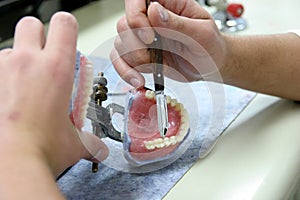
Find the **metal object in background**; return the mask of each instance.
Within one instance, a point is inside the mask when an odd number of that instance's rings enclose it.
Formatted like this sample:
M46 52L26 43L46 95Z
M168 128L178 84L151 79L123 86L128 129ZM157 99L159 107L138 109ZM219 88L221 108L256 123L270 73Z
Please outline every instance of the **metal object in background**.
M242 16L244 12L244 8L242 4L236 3L228 3L227 0L204 0L200 1L198 0L199 4L209 6L207 7L212 7L216 8L216 11L212 13L212 17L214 18L216 24L221 31L228 32L236 32L241 31L247 28L247 23L245 19Z
M107 84L107 80L102 72L100 72L97 77L94 78L93 92L91 96L91 101L89 102L89 106L87 110L87 116L91 121L93 129L93 133L100 138L109 137L117 141L122 141L121 134L120 132L116 131L112 124L111 119L112 115L117 112L123 114L124 114L124 108L116 104L109 104L106 108L102 107L102 102L107 100L107 96L108 90L106 86ZM92 163L92 172L98 172L98 163Z

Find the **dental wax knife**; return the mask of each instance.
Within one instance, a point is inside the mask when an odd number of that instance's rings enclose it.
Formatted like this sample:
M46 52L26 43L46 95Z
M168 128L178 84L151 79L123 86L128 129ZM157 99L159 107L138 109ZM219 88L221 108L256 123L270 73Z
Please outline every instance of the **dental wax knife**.
M155 91L156 101L157 107L158 127L161 137L165 137L168 127L168 121L167 104L166 99L164 93L164 84L163 65L162 44L160 35L156 34L153 43L149 46L150 56L150 63L152 63L153 67L153 75ZM146 0L146 7L147 9L150 4L150 0Z

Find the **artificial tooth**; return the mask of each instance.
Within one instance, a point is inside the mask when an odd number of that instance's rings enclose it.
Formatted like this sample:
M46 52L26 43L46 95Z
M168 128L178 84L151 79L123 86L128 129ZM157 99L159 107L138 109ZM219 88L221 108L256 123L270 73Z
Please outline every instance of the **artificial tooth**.
M178 135L176 138L177 142L181 142L183 140L184 136L182 135Z
M173 107L176 106L177 102L177 100L175 99L171 99L170 105Z
M154 99L155 94L154 91L148 90L146 90L145 95L146 98L150 99Z
M156 144L163 143L163 139L162 138L158 138L154 140L155 145Z
M166 145L164 143L160 143L155 145L157 146L156 147L158 148L162 148Z
M170 139L171 145L175 145L177 142L176 137L175 136L171 136Z
M93 65L88 59L86 62L86 67L93 67Z
M145 143L149 145L153 145L155 143L152 141L146 141Z
M146 149L151 150L155 148L155 145L151 144L153 145L149 144L147 144L145 145Z
M171 101L171 97L169 96L164 97L166 98L167 105L168 103L169 105Z
M170 139L167 137L164 138L164 143L166 147L170 146L171 144Z
M184 110L182 103L177 103L176 106L176 110L180 112L181 115L182 113L183 108Z
M181 116L181 120L182 122L186 122L187 121L188 123L189 119L187 113L188 112L184 109L183 108Z

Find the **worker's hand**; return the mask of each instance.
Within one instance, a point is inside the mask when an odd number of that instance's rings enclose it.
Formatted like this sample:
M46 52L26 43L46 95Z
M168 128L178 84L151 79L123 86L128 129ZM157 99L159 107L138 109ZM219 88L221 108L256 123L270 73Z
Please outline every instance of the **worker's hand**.
M71 15L67 13L57 13L51 19L47 38L45 38L43 24L35 18L31 17L25 17L17 24L15 34L13 48L0 51L0 97L1 101L0 108L0 148L1 156L6 154L8 158L14 159L25 158L30 162L30 159L38 159L48 165L55 176L59 175L62 171L82 158L91 159L100 161L106 158L108 152L105 144L93 135L86 133L82 133L75 129L68 116L69 106L73 83L76 55L77 23L75 18Z
M163 37L163 60L165 65L168 66L165 70L165 74L174 79L182 81L195 81L218 72L223 66L226 61L226 43L210 15L194 0L184 0L175 2L172 0L161 0L150 4L147 12L145 1L137 0L125 0L126 10L126 15L118 21L117 28L119 35L115 42L115 48L111 53L111 59L116 69L122 78L134 86L139 86L144 84L144 80L142 76L139 72L151 72L147 65L150 61L149 52L146 45L152 43L155 37L154 30Z

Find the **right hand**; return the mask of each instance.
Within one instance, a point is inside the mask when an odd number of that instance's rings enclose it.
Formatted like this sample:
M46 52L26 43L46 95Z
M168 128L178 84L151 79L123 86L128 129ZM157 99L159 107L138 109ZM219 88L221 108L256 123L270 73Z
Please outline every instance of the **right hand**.
M161 0L151 3L146 11L146 1L136 0L125 0L126 15L118 21L117 28L119 35L115 42L115 48L111 53L111 58L116 70L124 80L136 87L143 86L145 81L140 72L152 72L148 67L150 59L147 45L153 42L155 35L154 30L162 36L163 50L163 61L166 66L164 74L173 79L181 81L195 81L200 80L207 74L213 74L224 67L226 60L227 49L224 37L222 36L209 13L205 10L194 0L183 0L174 2L170 0ZM178 73L174 73L174 68Z

